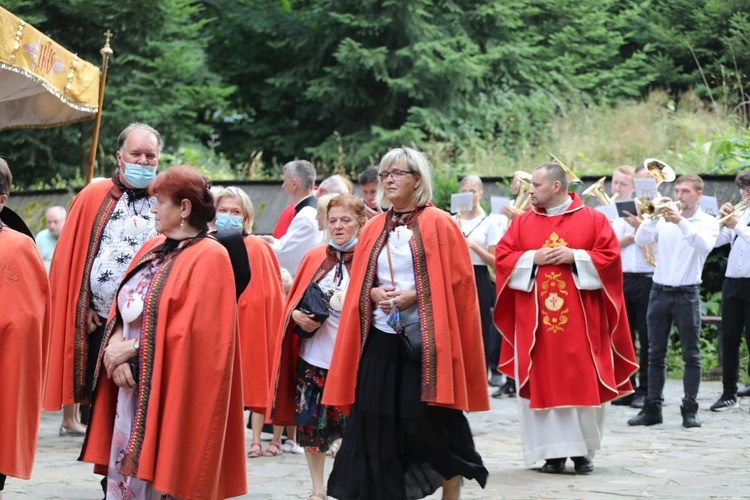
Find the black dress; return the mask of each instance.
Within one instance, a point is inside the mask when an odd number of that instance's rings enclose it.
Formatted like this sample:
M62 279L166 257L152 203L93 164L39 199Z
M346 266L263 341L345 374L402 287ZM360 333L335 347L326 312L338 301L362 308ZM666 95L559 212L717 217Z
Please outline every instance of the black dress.
M420 364L408 359L403 350L398 336L371 327L358 372L356 402L352 409L343 440L328 481L328 496L339 499L417 499L430 495L441 486L441 476L448 479L457 475L476 480L484 488L488 473L475 449L469 425L462 411L448 408L427 405L420 400Z

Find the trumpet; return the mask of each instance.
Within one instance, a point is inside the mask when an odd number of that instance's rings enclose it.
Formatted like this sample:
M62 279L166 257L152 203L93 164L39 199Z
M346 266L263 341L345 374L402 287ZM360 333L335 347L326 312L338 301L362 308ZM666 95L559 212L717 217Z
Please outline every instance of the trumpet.
M650 176L657 180L657 185L663 182L673 182L676 177L674 170L669 165L662 161L654 158L647 158L643 163L644 168L646 169Z
M741 200L740 202L733 206L732 210L727 213L719 218L718 219L719 224L722 225L729 219L733 217L740 217L744 214L747 209L747 203L745 200Z
M593 196L603 205L610 205L613 203L613 199L607 194L604 186L606 177L602 177L583 192L582 197Z
M681 202L677 201L672 201L670 198L664 197L662 198L656 198L644 201L640 200L637 200L637 204L641 215L645 218L664 217L666 216L668 211L674 211L681 214L682 208Z
M528 172L518 170L514 172L514 176L518 181L518 192L514 202L513 207L520 211L523 211L530 198L529 190L532 176Z

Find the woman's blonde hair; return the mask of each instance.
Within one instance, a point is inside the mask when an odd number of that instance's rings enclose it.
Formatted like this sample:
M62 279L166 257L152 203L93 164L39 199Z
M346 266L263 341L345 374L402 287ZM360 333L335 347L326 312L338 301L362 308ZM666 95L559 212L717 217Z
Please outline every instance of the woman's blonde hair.
M379 174L394 164L399 163L403 163L410 171L419 175L420 179L419 185L415 190L413 197L415 203L417 207L421 207L432 201L432 191L431 172L429 164L423 153L414 149L403 146L391 150L384 155L379 164ZM392 206L385 196L383 181L378 181L378 200L380 205L386 208Z
M212 189L212 193L214 196L216 206L218 207L220 200L225 197L240 199L243 213L243 233L252 234L252 229L254 218L254 208L251 200L248 194L242 189L236 186L230 186L228 187L216 187Z

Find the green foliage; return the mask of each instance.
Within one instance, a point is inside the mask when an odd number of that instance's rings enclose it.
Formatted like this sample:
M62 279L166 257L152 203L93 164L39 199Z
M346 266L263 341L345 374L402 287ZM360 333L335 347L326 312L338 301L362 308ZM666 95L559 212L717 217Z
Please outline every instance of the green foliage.
M228 160L214 150L198 144L182 145L174 152L163 154L161 160L162 168L173 165L191 165L195 167L204 175L213 181L222 180L235 180L240 178Z

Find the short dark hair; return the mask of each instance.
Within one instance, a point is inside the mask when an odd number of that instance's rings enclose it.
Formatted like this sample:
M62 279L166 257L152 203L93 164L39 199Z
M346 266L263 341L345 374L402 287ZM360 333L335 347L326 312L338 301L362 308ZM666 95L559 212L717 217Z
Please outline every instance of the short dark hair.
M736 177L735 182L736 186L741 189L750 186L750 169L747 169L738 173Z
M379 170L377 166L369 166L359 175L358 182L359 186L367 184L377 183L379 179L378 178L378 174Z
M0 157L0 195L9 195L12 184L12 175L6 160Z
M566 173L560 164L553 162L549 163L545 163L538 166L533 170L544 169L545 171L545 178L550 184L556 181L559 181L564 191L567 192L568 185L568 181Z
M191 202L191 211L188 222L191 226L202 231L207 231L209 222L215 218L216 212L213 196L210 190L211 182L194 167L187 165L172 166L159 174L149 186L148 190L151 195L162 194L168 196L175 205L179 205L184 198Z

